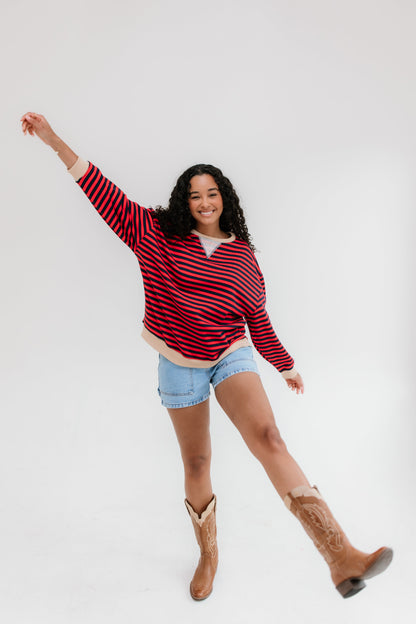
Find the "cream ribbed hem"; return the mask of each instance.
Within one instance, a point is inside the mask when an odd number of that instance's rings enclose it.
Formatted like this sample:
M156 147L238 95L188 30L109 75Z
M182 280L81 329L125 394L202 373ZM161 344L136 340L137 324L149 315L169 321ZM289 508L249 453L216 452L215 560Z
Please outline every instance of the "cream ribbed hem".
M75 163L72 167L67 169L68 173L70 173L74 178L77 182L85 174L89 166L89 162L79 157Z
M215 360L204 360L187 358L177 351L169 347L164 340L160 339L143 326L141 335L146 342L170 361L178 365L186 367L203 368L208 368L213 366L231 353L242 347L251 346L247 337L235 342L227 349ZM289 371L285 371L281 374L286 378L291 378L297 376L297 372L294 368Z
M208 368L214 366L225 357L239 348L242 347L250 346L248 339L244 338L235 342L227 349L215 360L204 360L188 358L184 357L182 354L168 346L165 341L159 338L152 333L144 326L143 327L141 335L146 342L170 361L180 366L199 368Z
M190 503L185 498L185 504L187 508L190 515L195 521L199 526L202 526L206 519L211 513L214 510L216 502L216 496L214 495L212 500L200 516L196 513Z

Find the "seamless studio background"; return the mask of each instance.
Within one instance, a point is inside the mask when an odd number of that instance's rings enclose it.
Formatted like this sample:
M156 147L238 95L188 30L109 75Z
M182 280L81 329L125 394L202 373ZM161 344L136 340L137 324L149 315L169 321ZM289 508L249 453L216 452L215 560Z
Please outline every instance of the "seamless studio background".
M226 1L45 1L4 1L1 28L2 85L1 285L2 297L1 349L0 522L0 616L10 624L147 622L182 621L245 623L254 621L362 623L371 617L382 624L410 614L412 558L414 551L414 405L415 57L415 4L410 1ZM218 498L219 569L211 598L194 604L187 591L199 554L184 503L182 462L170 419L157 394L157 354L140 337L144 307L142 280L136 258L96 213L54 152L37 138L22 135L19 119L27 110L41 113L76 153L93 162L131 198L146 206L166 205L175 180L184 169L197 162L215 163L232 180L241 199L266 281L269 314L279 337L292 356L305 384L304 396L294 395L274 368L254 352L282 435L311 482L317 484L354 545L368 552L387 544L396 550L392 567L347 602L333 589L325 562L274 491L265 474L211 395L214 490Z

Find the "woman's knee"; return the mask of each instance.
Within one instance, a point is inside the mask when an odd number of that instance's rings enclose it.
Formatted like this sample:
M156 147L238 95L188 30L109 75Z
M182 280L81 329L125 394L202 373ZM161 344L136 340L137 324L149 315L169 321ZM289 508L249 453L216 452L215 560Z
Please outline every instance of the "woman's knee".
M186 476L191 479L196 480L206 477L207 473L209 474L210 470L211 458L211 454L195 454L188 457L184 459L184 468Z
M271 454L284 455L288 453L286 445L280 434L279 429L274 425L268 424L257 428L254 434L254 439L252 443L252 448L255 455Z

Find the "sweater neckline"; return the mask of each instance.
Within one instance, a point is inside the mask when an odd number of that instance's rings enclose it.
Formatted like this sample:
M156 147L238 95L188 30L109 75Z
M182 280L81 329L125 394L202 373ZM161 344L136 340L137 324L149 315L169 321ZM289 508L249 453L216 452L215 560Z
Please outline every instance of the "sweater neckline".
M202 237L211 240L223 243L228 243L233 241L237 238L236 237L234 233L230 233L230 236L227 238L222 238L209 236L201 233L195 229L192 229L191 232L192 233L200 237Z

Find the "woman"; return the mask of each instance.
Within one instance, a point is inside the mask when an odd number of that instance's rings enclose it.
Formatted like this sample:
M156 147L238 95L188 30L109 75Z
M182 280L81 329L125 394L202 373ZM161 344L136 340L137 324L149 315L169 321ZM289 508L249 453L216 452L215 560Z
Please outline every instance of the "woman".
M297 393L305 391L302 379L294 367L294 361L276 336L265 308L265 286L238 198L229 180L216 168L209 165L195 165L182 174L172 192L168 208L144 208L130 200L91 163L77 156L55 133L42 115L29 112L21 117L23 132L38 137L54 149L103 219L135 253L142 273L146 301L142 337L159 352L158 393L171 418L180 447L185 473L185 504L191 518L200 550L199 562L190 585L191 596L200 601L211 593L218 562L216 535L216 497L213 493L210 476L211 446L209 428L209 396L211 383L220 405L240 432L249 449L261 462L280 497L301 523L328 564L335 587L345 599L365 588L364 580L384 571L392 559L392 549L384 547L371 554L360 552L353 547L332 515L316 486L312 487L298 465L289 453L280 435L244 330L246 322L255 347L282 375L289 387Z

